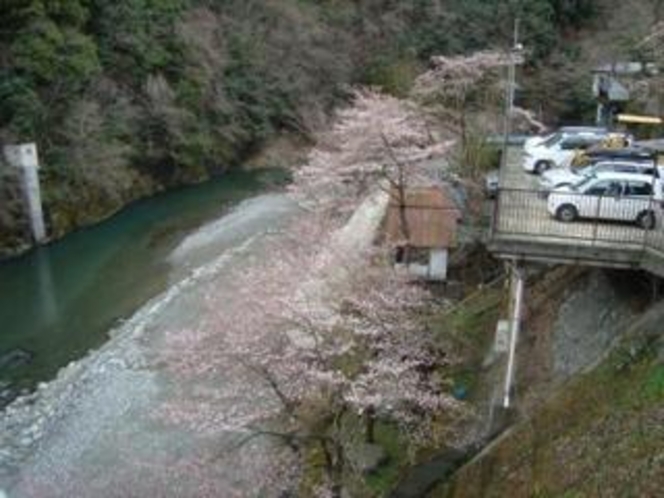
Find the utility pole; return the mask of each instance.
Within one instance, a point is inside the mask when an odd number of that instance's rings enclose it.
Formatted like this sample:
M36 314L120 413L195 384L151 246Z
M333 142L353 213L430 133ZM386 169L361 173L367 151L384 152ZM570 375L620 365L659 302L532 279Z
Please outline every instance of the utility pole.
M512 45L509 51L509 57L507 81L505 96L504 136L503 150L501 164L501 170L505 170L507 158L507 148L509 136L511 132L511 121L514 107L516 80L516 66L523 63L523 47L519 41L519 29L520 21L517 17L514 22L513 40Z
M508 114L507 127L508 131L511 131L511 121L510 119L513 112L514 104L516 80L516 65L520 63L522 48L521 44L519 42L519 27L520 21L517 17L514 22L513 44L510 51L510 63L508 67L508 95L507 110Z
M510 408L512 402L511 395L516 359L516 349L518 341L523 302L524 282L524 272L518 261L514 261L511 278L513 295L513 306L510 327L510 340L503 396L503 408ZM506 171L508 138L511 131L511 123L514 107L516 79L516 66L523 63L523 47L519 41L519 19L517 18L514 23L513 43L509 53L508 73L505 104L504 142L501 165L502 172Z

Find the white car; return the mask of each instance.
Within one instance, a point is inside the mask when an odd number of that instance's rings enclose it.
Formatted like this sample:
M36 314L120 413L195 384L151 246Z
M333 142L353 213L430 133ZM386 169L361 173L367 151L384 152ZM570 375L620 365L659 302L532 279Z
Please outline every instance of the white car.
M607 133L587 132L583 132L572 135L568 135L561 133L554 134L546 140L528 149L524 149L524 157L523 168L528 172L540 174L549 169L556 167L562 167L569 166L577 152L602 142L607 137Z
M587 177L595 176L600 173L609 172L631 173L649 175L653 176L658 179L662 176L658 168L655 166L654 161L647 162L607 160L609 161L601 161L579 169L563 168L558 168L546 171L540 176L539 183L541 190L549 191L562 186L573 185L578 183Z
M547 141L551 140L557 137L563 138L582 133L608 134L608 130L602 127L582 126L566 126L558 129L554 132L549 133L545 135L538 135L527 138L524 142L524 150L528 151Z
M486 197L491 198L495 198L499 190L500 184L500 170L496 169L488 172L485 176L485 193Z
M653 176L627 173L600 173L593 177L588 177L576 185L557 188L550 193L547 203L548 212L558 220L566 222L570 222L580 218L589 218L637 223L641 227L645 229L653 229L656 223L661 204L661 194L656 194Z

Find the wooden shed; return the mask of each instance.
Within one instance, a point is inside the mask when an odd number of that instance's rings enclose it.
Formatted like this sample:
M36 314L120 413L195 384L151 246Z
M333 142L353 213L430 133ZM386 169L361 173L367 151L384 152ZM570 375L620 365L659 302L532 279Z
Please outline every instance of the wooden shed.
M408 262L410 268L413 272L434 280L444 280L446 276L448 250L456 245L457 226L461 218L461 213L455 202L440 187L423 187L406 189L401 196L398 189L392 189L387 214L386 231L387 241L395 245L424 250L428 251L428 264L415 264Z

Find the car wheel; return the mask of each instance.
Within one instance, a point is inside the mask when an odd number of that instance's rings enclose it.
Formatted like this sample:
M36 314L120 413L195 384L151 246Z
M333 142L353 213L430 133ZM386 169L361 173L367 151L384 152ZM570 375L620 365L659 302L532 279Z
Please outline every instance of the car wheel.
M551 161L541 160L534 165L534 172L537 174L541 174L547 170L551 168Z
M575 206L568 204L564 204L557 209L556 214L556 218L561 221L566 222L571 222L575 220L578 216L578 212Z
M644 211L639 214L636 221L638 225L642 228L646 230L650 230L655 227L656 219L654 213L651 211Z

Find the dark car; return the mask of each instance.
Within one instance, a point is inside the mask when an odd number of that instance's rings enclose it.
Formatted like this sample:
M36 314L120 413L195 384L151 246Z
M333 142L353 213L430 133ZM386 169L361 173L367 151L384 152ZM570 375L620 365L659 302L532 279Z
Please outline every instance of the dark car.
M634 147L618 148L613 149L609 148L594 147L586 150L584 154L585 164L594 163L601 161L606 161L617 160L635 162L646 162L655 161L657 154L651 148L632 146Z
M608 133L608 129L606 127L596 126L584 126L564 126L560 127L557 131L561 132L574 133L583 133L588 132L593 133Z

